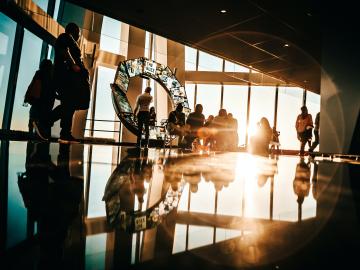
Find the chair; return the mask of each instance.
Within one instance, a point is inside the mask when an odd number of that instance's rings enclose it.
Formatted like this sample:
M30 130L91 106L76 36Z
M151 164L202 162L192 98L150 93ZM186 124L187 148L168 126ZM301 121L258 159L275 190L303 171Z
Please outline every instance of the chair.
M169 147L171 150L172 143L178 136L174 134L171 134L168 128L168 119L162 119L160 123L161 126L164 130L164 142L163 147Z

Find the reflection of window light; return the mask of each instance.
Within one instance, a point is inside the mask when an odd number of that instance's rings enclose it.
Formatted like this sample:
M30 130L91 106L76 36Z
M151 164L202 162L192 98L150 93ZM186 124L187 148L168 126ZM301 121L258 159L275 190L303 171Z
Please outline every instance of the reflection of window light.
M86 239L86 244L85 253L86 259L85 261L86 265L85 269L103 269L105 264L106 247L107 233L101 233L103 234L91 235L87 236Z

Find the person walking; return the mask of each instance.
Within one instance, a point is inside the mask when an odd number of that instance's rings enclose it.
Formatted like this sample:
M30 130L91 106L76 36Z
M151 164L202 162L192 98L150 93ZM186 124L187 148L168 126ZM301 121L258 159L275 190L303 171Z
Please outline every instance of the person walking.
M149 107L151 102L152 102L153 98L150 93L151 93L151 87L146 87L145 92L137 96L135 107L134 114L137 115L138 124L137 145L138 148L141 147L141 140L143 128L144 126L145 132L145 142L144 146L146 147L148 146L149 134L150 107L149 109Z
M311 114L308 113L308 110L306 106L301 106L301 111L302 113L298 115L296 120L295 127L297 132L297 136L301 144L300 149L300 155L304 155L304 151L306 143L309 143L309 147L311 142L312 134L313 123Z
M309 149L309 152L313 152L315 148L319 145L319 136L320 120L320 112L318 112L315 118L315 124L314 133L315 141L314 141Z
M37 70L27 91L24 100L24 104L30 104L31 106L29 113L29 132L31 132L35 129L36 132L40 139L46 140L51 137L51 128L52 124L51 120L52 116L52 109L54 105L55 97L55 91L53 79L53 66L52 61L48 59L45 59L41 61L39 70Z
M81 51L79 45L77 43L80 37L80 28L74 23L69 23L65 29L65 33L60 34L55 43L54 76L61 104L53 110L54 122L57 118L61 119L60 125L61 129L59 141L61 143L79 142L73 137L71 132L72 126L72 119L76 109L86 109L89 107L90 95L90 89L89 74L81 58Z

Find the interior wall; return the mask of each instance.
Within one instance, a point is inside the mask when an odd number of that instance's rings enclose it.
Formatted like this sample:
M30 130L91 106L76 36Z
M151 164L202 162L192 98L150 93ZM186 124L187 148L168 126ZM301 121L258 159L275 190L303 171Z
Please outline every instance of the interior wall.
M325 152L348 153L350 144L353 136L356 122L360 109L360 82L359 78L360 70L359 64L360 54L358 43L354 42L354 34L358 31L355 27L355 20L356 16L349 15L350 10L346 10L347 16L339 20L333 20L339 12L344 13L336 7L329 6L323 9L322 24L323 22L322 32L323 36L322 55L322 67L323 69L321 81L321 110L320 133L320 151Z

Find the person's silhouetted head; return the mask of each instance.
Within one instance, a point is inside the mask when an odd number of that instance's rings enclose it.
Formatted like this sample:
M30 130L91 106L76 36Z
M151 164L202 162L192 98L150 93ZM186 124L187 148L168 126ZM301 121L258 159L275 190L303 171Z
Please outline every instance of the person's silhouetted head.
M149 93L150 95L152 88L151 90L151 86L150 88L149 86L145 88L145 93Z
M234 118L233 117L232 113L228 113L227 117L230 119Z
M154 113L155 111L155 107L152 106L150 109L150 113Z
M220 109L219 112L219 114L217 115L225 117L227 116L227 111L224 109Z
M51 72L53 67L53 65L52 61L48 59L43 59L45 60L42 60L39 67L41 71L46 72Z
M180 104L177 104L176 109L177 112L182 112L183 108L183 107L182 103L178 103Z
M306 106L302 106L301 109L302 114L308 114L308 110Z
M266 117L262 117L260 120L260 126L263 128L271 129L268 119Z
M74 23L72 22L68 24L67 25L65 29L65 33L66 33L72 36L75 41L79 41L78 40L80 36L80 28Z
M203 106L201 104L197 104L195 107L195 112L198 113L202 113L203 111Z

